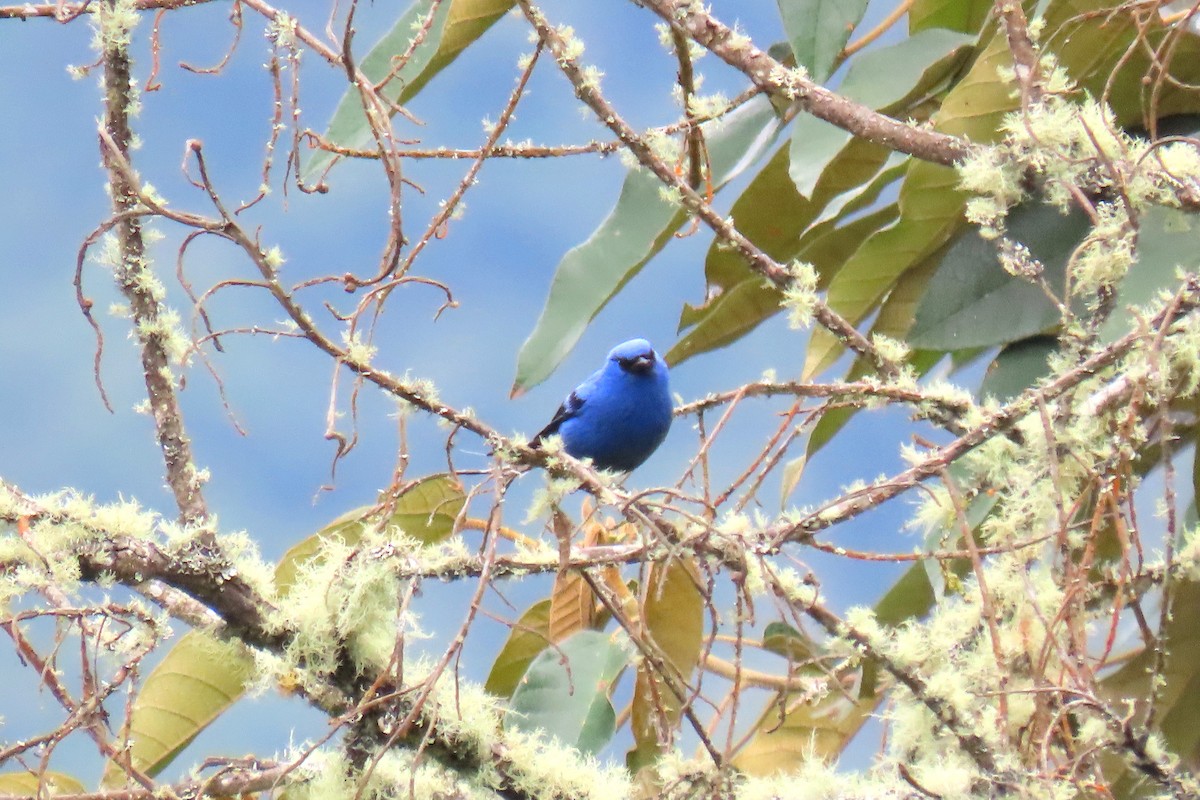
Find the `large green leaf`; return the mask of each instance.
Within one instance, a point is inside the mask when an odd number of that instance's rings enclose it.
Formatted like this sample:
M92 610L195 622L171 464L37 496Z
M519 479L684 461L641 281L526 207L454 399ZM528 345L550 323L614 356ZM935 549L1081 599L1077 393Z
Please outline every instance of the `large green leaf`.
M904 340L912 323L913 312L920 300L937 266L936 259L928 259L907 272L882 305L871 330L871 336L882 335L897 340ZM854 406L845 406L827 411L813 428L806 445L805 459L811 459L861 410ZM916 350L910 353L907 365L918 376L923 376L941 360L942 353ZM869 360L859 357L852 365L846 377L850 381L858 380L871 373L873 368Z
M881 166L887 163L885 148L856 139L829 163L810 200L799 195L788 175L790 152L782 146L734 204L731 214L740 231L771 257L784 263L797 258L812 263L823 286L840 264L846 249L889 221L895 207L881 215L878 211L838 228L837 223L875 202L888 181L879 179ZM780 310L778 290L768 284L736 254L714 242L706 258L707 300L702 306L686 306L680 318L680 329L692 328L666 355L668 362L674 364L734 341ZM839 213L827 217L829 206L839 204ZM819 213L823 220L818 224L812 224Z
M833 278L827 293L827 301L833 309L853 323L857 323L874 310L900 277L919 261L936 252L958 226L962 199L952 170L924 162L912 162L900 192L899 203L901 219L866 239ZM806 381L829 367L842 352L842 345L824 329L816 328L812 335L802 375Z
M962 198L952 169L920 162L911 166L900 192L900 222L865 241L835 277L828 290L829 305L855 324L871 313L891 287L910 266L934 253L962 227ZM1110 5L1100 0L1055 0L1046 11L1047 46L1084 90L1108 97L1123 124L1140 119L1148 55L1143 47L1129 48L1136 35L1155 41L1166 34L1158 18L1136 23L1130 11L1108 14L1091 13ZM1012 86L1001 77L1012 64L1004 32L997 32L965 77L946 96L934 119L937 130L982 142L995 141L999 121L1019 103ZM810 345L804 375L809 378L828 368L843 348L826 330L815 330ZM1187 81L1200 67L1200 39L1182 34L1177 44L1179 51L1171 62L1173 76ZM1188 111L1200 101L1195 92L1180 91L1188 83L1168 81L1159 101L1160 114ZM1119 60L1121 66L1112 82L1110 78Z
M994 3L990 0L915 0L908 11L909 30L913 33L930 28L944 28L965 32L976 32L980 30Z
M153 776L166 767L200 732L243 695L254 663L248 654L232 644L217 643L205 634L193 632L185 634L150 674L135 701L132 712L130 757L137 768ZM389 523L428 545L448 537L466 501L461 485L451 475L437 474L412 482L397 499ZM346 513L289 550L276 566L276 591L285 596L294 584L301 565L314 558L319 558L323 543L335 537L352 545L365 534L374 507L365 507ZM106 780L119 779L120 771L111 763L106 771Z
M1002 402L1008 402L1049 374L1050 368L1047 359L1058 347L1058 338L1051 336L1039 336L1012 343L1004 348L995 358L989 366L980 387L978 394L981 399L990 396Z
M805 694L771 698L756 724L758 732L735 756L732 763L739 770L753 776L767 776L792 771L808 760L815 759L833 761L840 755L846 744L871 716L879 702L877 698L853 699L834 689L813 704Z
M1046 359L1056 346L1054 338L1035 336L1059 323L1060 312L1038 287L1002 272L993 245L969 230L950 248L918 309L909 339L914 346L946 350L1014 343L995 358L981 387L981 395L991 394L1001 399L1011 398L1049 372ZM1114 311L1101 330L1101 340L1111 341L1125 334L1131 328L1127 308L1149 304L1161 290L1174 285L1177 268L1192 269L1197 265L1196 219L1175 209L1152 208L1140 217L1136 263L1119 285ZM1068 258L1090 228L1086 215L1076 210L1065 217L1043 206L1024 206L1009 214L1009 236L1027 246L1044 266L1047 283L1061 294Z
M783 25L798 65L805 67L816 82L824 82L834 70L842 50L854 28L859 24L870 0L777 0Z
M1200 584L1190 581L1180 581L1175 584L1172 612L1160 640L1167 653L1159 689L1158 728L1170 752L1180 757L1185 765L1200 757L1200 725L1195 724L1200 715ZM1115 708L1126 709L1131 702L1137 710L1132 720L1137 723L1143 720L1148 698L1152 695L1151 681L1156 654L1149 647L1127 661L1120 669L1100 681L1102 695ZM1133 790L1145 778L1123 758L1108 758L1104 769L1114 780L1114 795L1118 797L1138 796Z
M543 380L558 366L574 346L589 323L607 303L666 243L685 218L683 211L660 197L661 182L649 172L638 168L628 174L615 207L587 241L569 251L559 263L542 314L520 351L512 394L517 395ZM718 189L754 162L771 146L780 124L768 100L759 96L724 118L703 125L712 169L712 184Z
M1200 37L1178 26L1166 26L1159 15L1143 15L1128 8L1120 13L1091 14L1096 8L1108 9L1116 4L1102 0L1055 0L1047 13L1047 19L1062 20L1067 14L1085 23L1067 22L1057 29L1046 26L1046 30L1057 30L1049 42L1079 86L1095 97L1103 97L1115 113L1118 125L1128 127L1144 124L1148 104L1147 76L1162 80L1161 86L1156 86L1153 110L1158 117L1200 111L1200 96L1193 88L1200 80ZM1170 76L1160 74L1165 65L1169 70Z
M814 225L847 217L873 204L885 189L902 177L907 167L907 155L892 151L879 169L868 181L841 192L831 200L813 221Z
M507 698L512 695L534 658L549 646L549 620L551 601L548 597L530 606L512 628L504 645L494 661L485 684L485 690L497 696Z
M584 753L596 753L610 741L615 731L616 716L609 697L611 684L628 661L627 652L606 634L586 629L573 635L559 645L542 651L533 661L513 694L504 727L533 732L539 730Z
M1131 323L1128 308L1148 305L1160 291L1176 285L1178 270L1196 271L1200 258L1200 216L1169 208L1155 207L1142 214L1139 220L1137 247L1137 260L1119 286L1114 310L1101 330L1102 341L1110 342L1130 331Z
M895 44L864 52L852 61L845 78L838 88L838 93L874 109L892 112L916 95L921 94L950 75L965 54L965 50L974 40L974 36L941 29L919 32ZM811 196L828 163L854 138L849 132L811 115L802 115L796 120L791 137L791 156L789 174L802 195Z
M926 162L912 161L899 194L900 221L866 239L835 276L828 289L827 303L854 324L868 315L886 295L897 279L919 261L936 253L962 223L963 198L954 169ZM964 78L947 95L936 117L937 130L985 142L995 138L997 126L1005 113L1015 107L1009 85L999 77L997 70L1011 65L1011 56L1003 36L994 37ZM817 328L812 335L803 375L807 380L830 366L843 348L829 332Z
M402 106L416 96L429 80L442 70L512 7L514 0L446 0L435 7L433 0L417 0L401 16L392 28L360 61L358 66L365 76L377 85L392 73L395 60L408 51L416 30L432 17L426 37L412 52L409 59L388 81L381 93L391 101ZM344 147L361 148L369 145L373 138L358 90L352 85L340 100L323 138ZM306 161L302 172L307 179L318 176L335 157L327 151L317 149Z
M795 629L783 622L774 621L766 625L763 631L762 642L763 649L781 656L792 662L806 661L813 658L817 647L813 640L807 633Z
M766 284L761 279L750 276L705 306L695 328L677 342L666 355L667 362L674 364L693 356L725 345L741 337L766 319L780 311L780 294L774 286ZM889 205L839 228L826 225L814 231L814 236L805 236L806 245L793 257L813 264L819 276L835 267L840 256L847 248L895 217L895 205Z
M966 229L945 254L917 310L908 340L914 347L947 350L994 346L1027 338L1056 326L1062 319L1057 305L1036 285L1004 271L997 252L997 242L984 239L974 228ZM1043 278L1060 299L1064 296L1066 267L1072 254L1090 230L1089 218L1078 209L1065 216L1049 206L1026 204L1013 210L1008 217L1008 237L1024 245L1044 267Z
M158 774L202 731L242 695L252 675L253 661L240 645L216 640L209 635L193 631L185 634L154 668L138 692L130 721L128 754L134 767L151 776ZM105 775L105 784L121 781L124 773L110 762Z

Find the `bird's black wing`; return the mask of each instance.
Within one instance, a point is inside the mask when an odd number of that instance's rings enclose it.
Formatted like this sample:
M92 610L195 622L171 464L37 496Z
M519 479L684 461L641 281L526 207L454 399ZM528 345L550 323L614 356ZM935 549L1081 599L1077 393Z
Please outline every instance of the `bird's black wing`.
M548 424L531 439L530 446L535 448L547 438L557 433L564 422L577 415L583 406L584 400L577 390L571 392L563 403L559 407Z

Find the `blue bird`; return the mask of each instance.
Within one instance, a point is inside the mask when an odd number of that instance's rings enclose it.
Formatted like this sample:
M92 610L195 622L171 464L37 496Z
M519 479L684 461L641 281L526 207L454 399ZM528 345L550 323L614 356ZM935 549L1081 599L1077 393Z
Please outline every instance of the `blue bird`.
M547 426L531 439L531 446L535 447L554 434L561 435L564 451L576 458L590 458L597 469L627 472L639 466L655 451L665 438L672 421L672 402L668 385L668 370L665 362L645 339L634 339L618 345L609 352L605 365L572 391L560 406Z

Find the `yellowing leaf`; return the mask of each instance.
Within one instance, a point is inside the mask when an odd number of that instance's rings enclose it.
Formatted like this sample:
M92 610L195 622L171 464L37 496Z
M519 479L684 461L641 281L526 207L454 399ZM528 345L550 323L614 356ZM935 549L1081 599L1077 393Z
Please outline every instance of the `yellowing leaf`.
M6 794L35 796L63 794L81 794L87 791L85 786L75 778L60 772L45 771L38 774L27 772L12 772L0 774L0 793Z
M760 732L733 758L733 766L753 776L768 776L796 769L810 758L834 760L875 709L879 699L873 697L863 701L851 699L836 690L813 704L804 697L788 697L782 705L784 713L780 714L781 705L777 696L768 704L756 726Z
M636 746L627 754L627 767L634 773L668 749L682 711L682 705L672 686L683 688L696 668L703 643L703 617L704 601L697 587L698 575L693 560L680 558L650 568L643 614L645 636L656 645L674 674L669 683L652 665L650 659L642 659L639 663L633 701L631 724Z
M127 751L135 769L153 776L158 773L205 728L241 696L252 673L253 661L240 645L218 641L206 634L193 631L183 636L147 677L137 696L130 722L129 736L131 744ZM110 762L105 772L104 785L119 785L125 775L120 768Z

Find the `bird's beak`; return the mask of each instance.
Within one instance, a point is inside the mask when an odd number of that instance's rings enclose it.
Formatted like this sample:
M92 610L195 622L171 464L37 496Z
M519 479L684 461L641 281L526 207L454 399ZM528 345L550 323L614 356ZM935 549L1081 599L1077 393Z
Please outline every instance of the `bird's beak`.
M654 358L653 354L643 354L632 359L630 366L631 370L638 373L642 373L650 371L654 363Z

